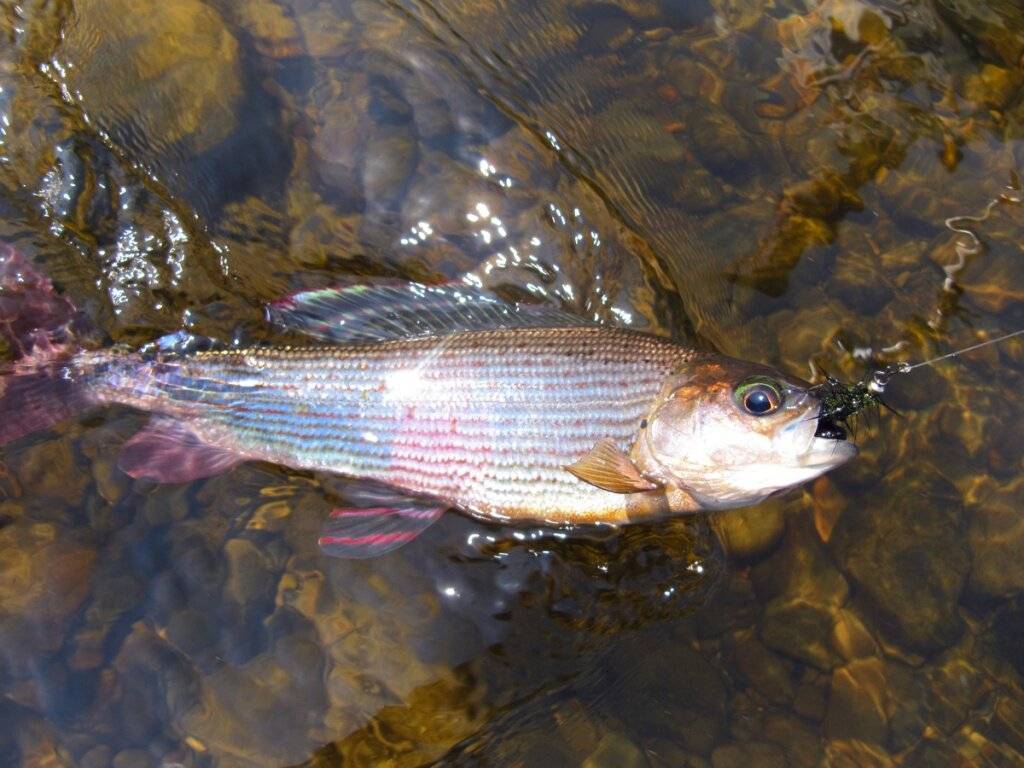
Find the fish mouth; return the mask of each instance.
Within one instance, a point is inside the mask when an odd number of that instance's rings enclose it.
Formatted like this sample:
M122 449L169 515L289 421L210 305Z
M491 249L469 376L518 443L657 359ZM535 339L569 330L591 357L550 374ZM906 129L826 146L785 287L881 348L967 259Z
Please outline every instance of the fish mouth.
M830 440L846 440L847 436L847 431L829 415L819 411L818 422L814 437ZM824 410L824 406L822 406L822 411Z

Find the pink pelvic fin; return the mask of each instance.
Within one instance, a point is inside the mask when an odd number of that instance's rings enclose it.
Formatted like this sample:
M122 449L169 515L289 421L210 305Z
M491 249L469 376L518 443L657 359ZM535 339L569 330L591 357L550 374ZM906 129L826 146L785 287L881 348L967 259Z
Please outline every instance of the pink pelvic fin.
M161 483L182 483L219 474L231 469L244 461L244 457L205 443L183 424L167 418L155 418L144 428L127 441L122 448L118 463L122 471L137 479L146 479Z
M335 509L324 524L318 543L325 554L335 557L353 559L374 557L395 550L415 538L443 515L445 507L403 499L392 506L384 506L353 509Z

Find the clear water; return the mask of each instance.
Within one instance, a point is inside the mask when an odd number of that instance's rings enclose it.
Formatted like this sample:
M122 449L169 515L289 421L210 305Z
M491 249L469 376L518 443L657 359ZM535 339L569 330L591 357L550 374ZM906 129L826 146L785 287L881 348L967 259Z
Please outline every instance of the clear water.
M1019 168L1024 160L1024 11L1012 0L696 0L692 2L189 0L1 0L0 13L0 237L32 257L114 343L138 344L182 327L217 338L274 341L261 307L283 293L368 274L442 281L474 270L494 286L808 376L827 371L856 379L870 359L915 361L1024 325ZM1019 338L894 381L888 395L901 416L861 421L858 460L806 488L754 509L635 528L595 541L485 525L451 513L414 543L383 559L344 563L319 557L315 534L336 493L331 479L256 464L186 487L136 483L116 470L117 450L145 416L109 409L3 448L0 468L0 763L13 766L591 766L1016 765L1024 761L1024 545L1021 384L1024 348Z

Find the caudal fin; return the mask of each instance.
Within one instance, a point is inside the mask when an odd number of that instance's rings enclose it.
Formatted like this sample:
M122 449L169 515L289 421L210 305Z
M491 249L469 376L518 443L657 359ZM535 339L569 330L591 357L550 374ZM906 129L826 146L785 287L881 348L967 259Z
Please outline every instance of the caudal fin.
M70 417L87 405L84 385L73 376L69 364L75 348L74 329L81 319L72 303L55 292L50 281L17 251L8 245L0 243L0 335L9 347L8 362L0 367L0 445L30 433L44 429Z

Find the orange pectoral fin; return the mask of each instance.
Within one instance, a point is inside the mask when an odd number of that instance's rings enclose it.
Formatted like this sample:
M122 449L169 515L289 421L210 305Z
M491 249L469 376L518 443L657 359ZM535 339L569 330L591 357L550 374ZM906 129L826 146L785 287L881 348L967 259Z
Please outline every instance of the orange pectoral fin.
M610 492L624 494L655 490L658 486L642 476L630 458L618 448L613 440L605 438L598 441L592 449L582 458L573 464L565 466L565 469L583 481Z

